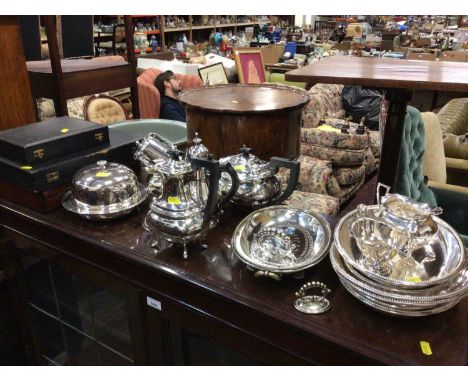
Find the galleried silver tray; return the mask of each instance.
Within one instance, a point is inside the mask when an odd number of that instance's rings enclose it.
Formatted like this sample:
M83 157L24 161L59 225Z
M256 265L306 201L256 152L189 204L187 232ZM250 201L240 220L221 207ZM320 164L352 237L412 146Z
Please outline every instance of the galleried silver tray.
M236 228L232 238L232 247L235 254L251 268L276 274L283 274L300 272L320 262L327 254L331 241L331 229L327 221L320 216L283 206L273 206L254 211L242 220Z
M360 219L356 210L352 211L343 217L335 229L334 241L338 251L347 264L371 279L390 287L417 289L439 284L451 279L460 269L464 260L464 248L460 238L454 229L440 218L432 217L438 226L438 231L431 242L414 250L407 256L403 255L402 251L390 250L383 245L378 246L380 240L382 244L387 244L396 237L394 231L378 222L379 214L379 206L368 206L364 225L356 227ZM365 256L360 249L363 245L359 241L365 242L369 249Z

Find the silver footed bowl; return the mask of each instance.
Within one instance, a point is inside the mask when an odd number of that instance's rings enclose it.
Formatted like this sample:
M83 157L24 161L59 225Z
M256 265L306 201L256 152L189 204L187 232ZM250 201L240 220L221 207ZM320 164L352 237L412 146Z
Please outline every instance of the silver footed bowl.
M407 249L405 241L409 236L405 231L394 229L380 220L378 206L368 206L366 218L359 217L356 210L349 213L342 218L335 229L334 241L338 251L347 264L372 279L389 287L408 288L424 288L447 281L461 268L465 257L463 244L459 236L453 228L441 219L437 217L432 217L438 226L438 230L434 237L423 245L416 241L417 246Z
M278 273L295 273L308 268L318 263L325 257L331 243L331 229L327 221L320 216L284 206L273 206L254 211L242 220L235 229L232 239L232 249L239 259L254 269Z

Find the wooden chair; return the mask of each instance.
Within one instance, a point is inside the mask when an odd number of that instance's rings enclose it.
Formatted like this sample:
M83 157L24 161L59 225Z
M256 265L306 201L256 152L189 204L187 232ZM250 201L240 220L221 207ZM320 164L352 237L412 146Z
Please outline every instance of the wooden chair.
M93 122L106 125L127 120L129 119L127 111L121 102L117 98L102 94L95 94L85 98L83 108L84 119Z

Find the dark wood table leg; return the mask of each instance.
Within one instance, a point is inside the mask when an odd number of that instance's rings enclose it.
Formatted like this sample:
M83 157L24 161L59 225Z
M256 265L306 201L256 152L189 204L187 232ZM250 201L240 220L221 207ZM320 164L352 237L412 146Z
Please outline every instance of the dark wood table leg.
M127 59L131 66L132 74L131 91L131 95L132 109L133 119L140 119L139 103L137 85L137 79L136 68L137 64L136 59L134 42L133 33L133 22L131 16L124 16L126 39Z
M53 77L57 90L57 98L54 98L54 104L57 117L68 116L67 101L65 95L65 91L61 61L57 39L57 35L55 21L55 16L44 16L45 20L45 24L49 50L51 66Z
M401 143L402 143L403 133L407 104L412 98L413 90L399 89L386 89L385 99L389 101L383 139L382 146L380 168L379 166L378 182L391 186L391 192L395 192L395 189L397 177Z

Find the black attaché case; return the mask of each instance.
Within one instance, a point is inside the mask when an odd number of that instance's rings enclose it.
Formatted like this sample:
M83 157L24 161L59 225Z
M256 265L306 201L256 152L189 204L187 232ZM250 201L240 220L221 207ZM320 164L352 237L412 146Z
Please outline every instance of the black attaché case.
M109 130L110 140L110 144L104 147L90 149L68 155L60 158L35 165L14 162L0 156L0 178L27 190L34 192L38 192L50 189L64 183L70 182L77 171L84 166L97 162L99 160L106 160L112 162L116 162L133 167L133 154L136 148L134 138L129 137L125 132Z
M1 131L0 132L0 156L14 162L18 162L30 165L38 164L73 153L98 147L104 147L109 144L109 138L108 127L106 126L83 120L69 117L60 117Z

